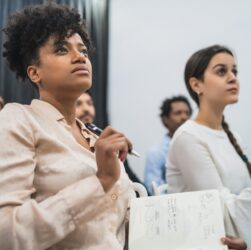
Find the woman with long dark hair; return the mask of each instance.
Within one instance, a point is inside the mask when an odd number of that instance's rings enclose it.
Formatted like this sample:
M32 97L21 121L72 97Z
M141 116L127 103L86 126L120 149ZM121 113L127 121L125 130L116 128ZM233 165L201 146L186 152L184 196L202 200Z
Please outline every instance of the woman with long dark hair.
M225 107L238 101L239 85L237 65L235 59L231 50L223 46L215 45L200 50L193 54L188 61L185 68L185 81L188 91L198 106L199 110L194 120L189 120L178 129L173 138L170 149L169 157L167 165L167 176L169 187L169 192L175 192L194 191L208 189L216 189L221 190L221 194L227 209L225 214L226 230L228 234L240 236L251 245L251 236L250 232L251 224L251 217L247 216L247 212L251 207L251 193L250 164L247 158L234 135L230 130L225 120L223 115ZM246 202L246 197L249 197Z

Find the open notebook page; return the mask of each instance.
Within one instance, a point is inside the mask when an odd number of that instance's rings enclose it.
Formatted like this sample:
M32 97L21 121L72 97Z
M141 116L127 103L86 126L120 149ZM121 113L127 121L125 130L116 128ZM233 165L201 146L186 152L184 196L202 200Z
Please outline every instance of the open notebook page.
M227 250L228 248L219 241L225 234L222 212L218 190L206 190L204 191L171 194L133 199L131 203L129 231L129 250Z

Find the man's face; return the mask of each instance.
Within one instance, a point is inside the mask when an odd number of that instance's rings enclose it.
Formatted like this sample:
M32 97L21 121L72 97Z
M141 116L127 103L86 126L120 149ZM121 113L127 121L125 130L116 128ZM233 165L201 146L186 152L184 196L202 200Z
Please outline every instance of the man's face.
M190 118L190 111L188 106L185 102L181 101L176 101L171 104L171 111L168 117L166 116L165 116L162 118L163 122L168 129L171 137L173 134L179 126L183 124L186 120Z
M76 104L76 117L82 121L84 123L93 123L93 122L95 118L95 110L92 98L88 93L84 93L77 99Z

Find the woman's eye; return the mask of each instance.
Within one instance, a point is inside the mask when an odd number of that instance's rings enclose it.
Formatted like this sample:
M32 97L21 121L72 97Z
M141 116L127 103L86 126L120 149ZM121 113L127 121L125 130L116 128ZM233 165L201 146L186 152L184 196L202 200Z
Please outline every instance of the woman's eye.
M60 48L56 48L55 52L58 54L65 54L67 51L67 49L63 47L58 47Z
M226 72L227 71L223 68L222 68L218 70L217 73L219 76L224 76Z
M238 74L238 70L237 69L233 69L232 71L235 76L239 75Z
M81 49L81 52L84 56L88 57L88 50L87 49L83 49L82 51Z

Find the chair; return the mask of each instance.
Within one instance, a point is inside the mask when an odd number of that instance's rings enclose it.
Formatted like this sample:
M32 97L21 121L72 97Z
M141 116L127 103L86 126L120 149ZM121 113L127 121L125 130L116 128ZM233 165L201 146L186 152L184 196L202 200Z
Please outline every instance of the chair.
M152 189L153 195L159 195L163 194L168 193L168 184L163 184L159 186L157 186L157 185L153 180L152 182Z
M135 189L133 190L139 194L139 197L147 197L148 195L146 188L141 184L136 182L133 182L132 184L132 188Z

